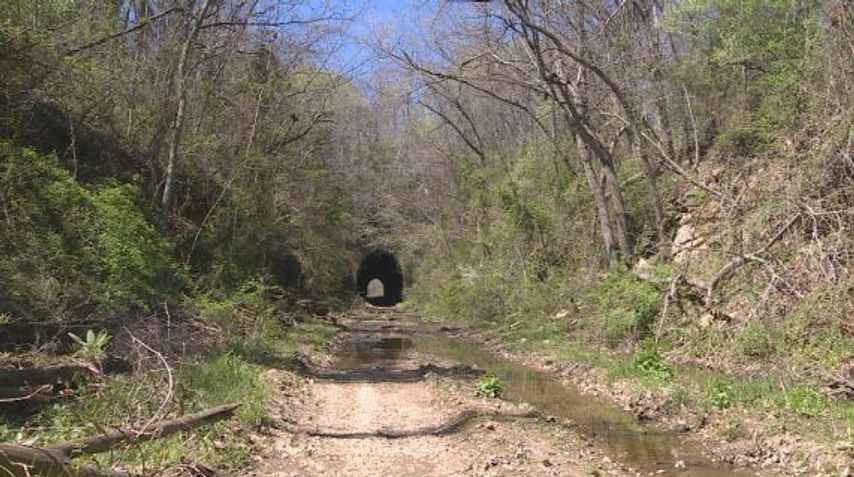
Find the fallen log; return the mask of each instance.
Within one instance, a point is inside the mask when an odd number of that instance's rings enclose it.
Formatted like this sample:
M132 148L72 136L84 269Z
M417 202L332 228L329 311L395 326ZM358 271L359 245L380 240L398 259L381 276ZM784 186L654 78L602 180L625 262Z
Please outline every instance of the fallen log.
M53 399L53 386L45 384L34 389L27 387L0 387L0 405L14 403L19 403L27 401L31 403L42 404L50 403Z
M314 437L341 439L361 439L374 438L397 439L428 436L443 436L452 434L457 432L473 420L480 418L488 418L501 421L510 421L524 419L541 418L540 414L534 411L511 413L491 411L464 410L449 420L441 424L406 430L399 430L381 429L373 431L355 431L323 430L292 427L284 427L284 430L293 434L302 434Z
M229 404L158 423L149 430L141 432L133 429L121 429L76 440L68 441L44 447L33 447L14 444L0 444L0 475L4 475L3 470L15 477L41 476L46 477L72 477L76 475L68 467L69 460L80 455L94 454L108 451L123 443L135 444L169 436L178 432L186 431L231 417L240 404Z
M0 387L13 387L55 384L62 382L69 382L81 376L91 375L95 374L94 368L81 364L61 364L59 365L53 365L20 369L0 369Z
M431 374L448 377L465 378L479 377L486 373L482 370L465 365L456 365L449 367L443 367L428 363L413 369L390 370L382 368L370 368L350 370L323 369L313 367L298 358L291 358L287 364L287 369L302 376L318 380L340 382L416 382L424 379Z
M67 339L67 332L71 331L79 333L91 329L97 330L102 329L109 331L108 327L111 323L106 321L90 320L71 322L52 320L46 321L34 320L26 319L0 325L0 349L7 350L22 346L31 346L36 343L53 340L58 338Z

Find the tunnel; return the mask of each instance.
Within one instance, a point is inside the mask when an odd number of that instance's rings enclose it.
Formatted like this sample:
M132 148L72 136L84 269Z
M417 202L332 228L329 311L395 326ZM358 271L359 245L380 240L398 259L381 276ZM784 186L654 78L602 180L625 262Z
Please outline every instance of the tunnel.
M358 294L364 298L370 304L383 307L393 306L403 300L403 275L398 261L393 254L381 250L368 253L363 259L359 267L357 275L357 286Z

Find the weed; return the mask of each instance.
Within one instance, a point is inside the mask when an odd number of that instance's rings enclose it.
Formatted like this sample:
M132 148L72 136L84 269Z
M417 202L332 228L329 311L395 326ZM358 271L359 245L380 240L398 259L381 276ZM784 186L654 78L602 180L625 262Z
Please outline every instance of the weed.
M734 342L735 350L743 356L751 358L761 358L766 357L772 354L776 351L776 346L773 334L769 329L754 322L748 325L736 334Z
M193 403L193 407L203 408L232 403L242 403L237 413L241 420L251 423L257 422L264 414L269 392L260 379L260 369L233 355L225 354L212 360L187 366L181 369L179 379L184 385L186 399Z
M75 343L75 355L85 358L97 360L103 359L106 355L106 347L112 337L105 331L101 330L97 332L90 329L85 333L85 339L71 332L67 333Z
M603 338L608 345L615 346L627 339L638 339L647 334L650 325L657 315L660 299L660 293L649 283L638 279L626 271L612 273L604 277L593 289L588 299L594 306L597 312L589 317L592 322L588 323L588 330L596 336Z
M826 399L813 389L802 387L794 387L784 392L780 399L783 408L798 415L809 417L815 417L828 407Z
M705 403L717 409L727 409L732 407L734 400L733 389L725 380L719 379L713 379L706 389L705 394Z
M738 439L744 435L744 431L740 422L732 420L727 420L724 425L722 432L724 439L728 442L732 442Z
M632 360L632 366L645 377L655 380L667 382L674 376L674 369L660 355L657 348L653 342L646 340L635 354Z
M503 390L503 382L497 377L490 374L485 374L477 384L476 387L475 393L477 397L492 399L500 397Z
M680 408L689 406L692 402L692 397L689 389L683 386L675 386L672 390L670 394L670 399L673 406Z

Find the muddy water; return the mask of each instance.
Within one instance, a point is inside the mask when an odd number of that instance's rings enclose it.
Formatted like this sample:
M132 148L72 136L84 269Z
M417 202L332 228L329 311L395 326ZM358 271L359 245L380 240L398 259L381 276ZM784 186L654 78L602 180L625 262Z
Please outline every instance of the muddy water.
M511 401L528 403L543 414L558 417L573 423L580 433L594 440L612 459L644 473L663 476L694 477L742 477L755 474L736 470L725 464L715 462L704 456L698 447L674 433L664 432L645 425L628 413L606 401L586 395L546 374L525 366L496 356L468 342L430 332L419 326L408 331L400 328L391 333L379 326L368 325L367 329L349 335L341 345L335 367L339 369L379 368L392 367L412 349L425 356L477 367L499 377L504 385L503 397Z

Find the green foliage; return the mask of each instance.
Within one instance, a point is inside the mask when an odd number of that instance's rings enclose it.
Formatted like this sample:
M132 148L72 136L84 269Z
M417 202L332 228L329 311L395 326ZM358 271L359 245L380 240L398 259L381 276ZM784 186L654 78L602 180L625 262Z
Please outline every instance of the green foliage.
M670 396L671 403L678 408L686 407L692 404L693 398L690 390L683 386L675 386L672 390Z
M106 347L111 339L111 336L105 331L101 330L97 332L90 329L86 333L84 338L70 332L68 334L75 343L75 354L85 358L100 360L106 356Z
M109 467L118 463L132 470L173 465L182 458L198 459L212 466L227 466L245 461L251 449L241 442L239 428L247 429L256 426L265 412L270 393L261 376L261 369L234 356L225 354L185 365L174 371L174 390L171 407L173 415L188 413L222 404L237 402L241 404L234 421L209 425L191 439L182 434L132 446L96 456L96 460L103 466ZM56 403L22 424L29 428L38 427L39 433L16 433L15 425L0 423L0 435L14 442L38 445L85 437L100 432L104 428L142 427L158 410L165 396L167 378L164 371L158 370L126 376L114 377L90 388L84 388L78 398L71 402Z
M835 284L828 284L818 288L802 300L785 318L783 331L786 349L802 362L818 365L826 369L836 369L848 360L854 358L854 337L844 331L842 322L849 314L845 310L851 310L850 296L852 284L852 279Z
M776 350L777 342L775 338L776 333L768 327L755 322L751 322L738 332L735 336L734 342L735 350L744 357L753 358L763 358L773 354Z
M477 397L488 399L494 399L500 397L503 390L503 382L497 377L490 374L485 374L479 381L476 386L475 393Z
M637 340L644 337L657 316L661 300L660 292L648 282L639 279L627 271L620 271L607 274L592 289L587 299L597 312L587 318L590 323L590 332L611 346L615 346L627 339Z
M197 410L210 407L232 403L241 403L238 414L242 421L256 425L265 414L265 407L270 394L260 377L260 369L233 355L225 354L208 361L183 367L178 379L183 383L185 396Z
M712 379L707 385L705 389L705 403L708 405L721 410L730 408L734 403L734 398L733 389L731 385L722 379Z
M119 305L128 303L143 306L166 294L181 282L176 279L182 275L179 267L170 263L170 243L158 233L136 204L139 191L134 186L110 184L96 188L90 195L91 212L93 217L89 233L93 239L88 251L94 259L93 264L99 278L94 287L96 291L107 303Z
M690 0L681 2L666 10L662 25L666 31L687 36L697 45L689 54L684 66L688 79L700 88L731 92L735 100L727 105L741 112L729 119L727 126L716 141L719 151L745 155L764 152L778 140L780 130L794 126L804 109L807 92L802 86L806 81L807 65L820 38L818 3L809 1L769 0Z
M659 353L658 348L652 340L644 340L640 348L634 355L632 362L633 367L645 377L664 382L669 381L674 375L674 368L664 360Z
M42 155L25 148L20 148L6 141L0 141L0 167L4 172L0 179L5 189L0 199L8 214L9 223L0 234L0 245L4 252L0 267L3 284L13 299L38 310L56 312L73 303L96 303L103 311L125 309L129 306L147 307L173 291L181 282L180 268L171 262L171 244L159 235L137 203L139 192L134 186L107 184L96 187L86 187L59 165L55 156Z
M812 388L799 386L785 390L783 394L778 398L778 402L782 408L801 416L812 417L818 416L828 408L828 404L827 399Z

